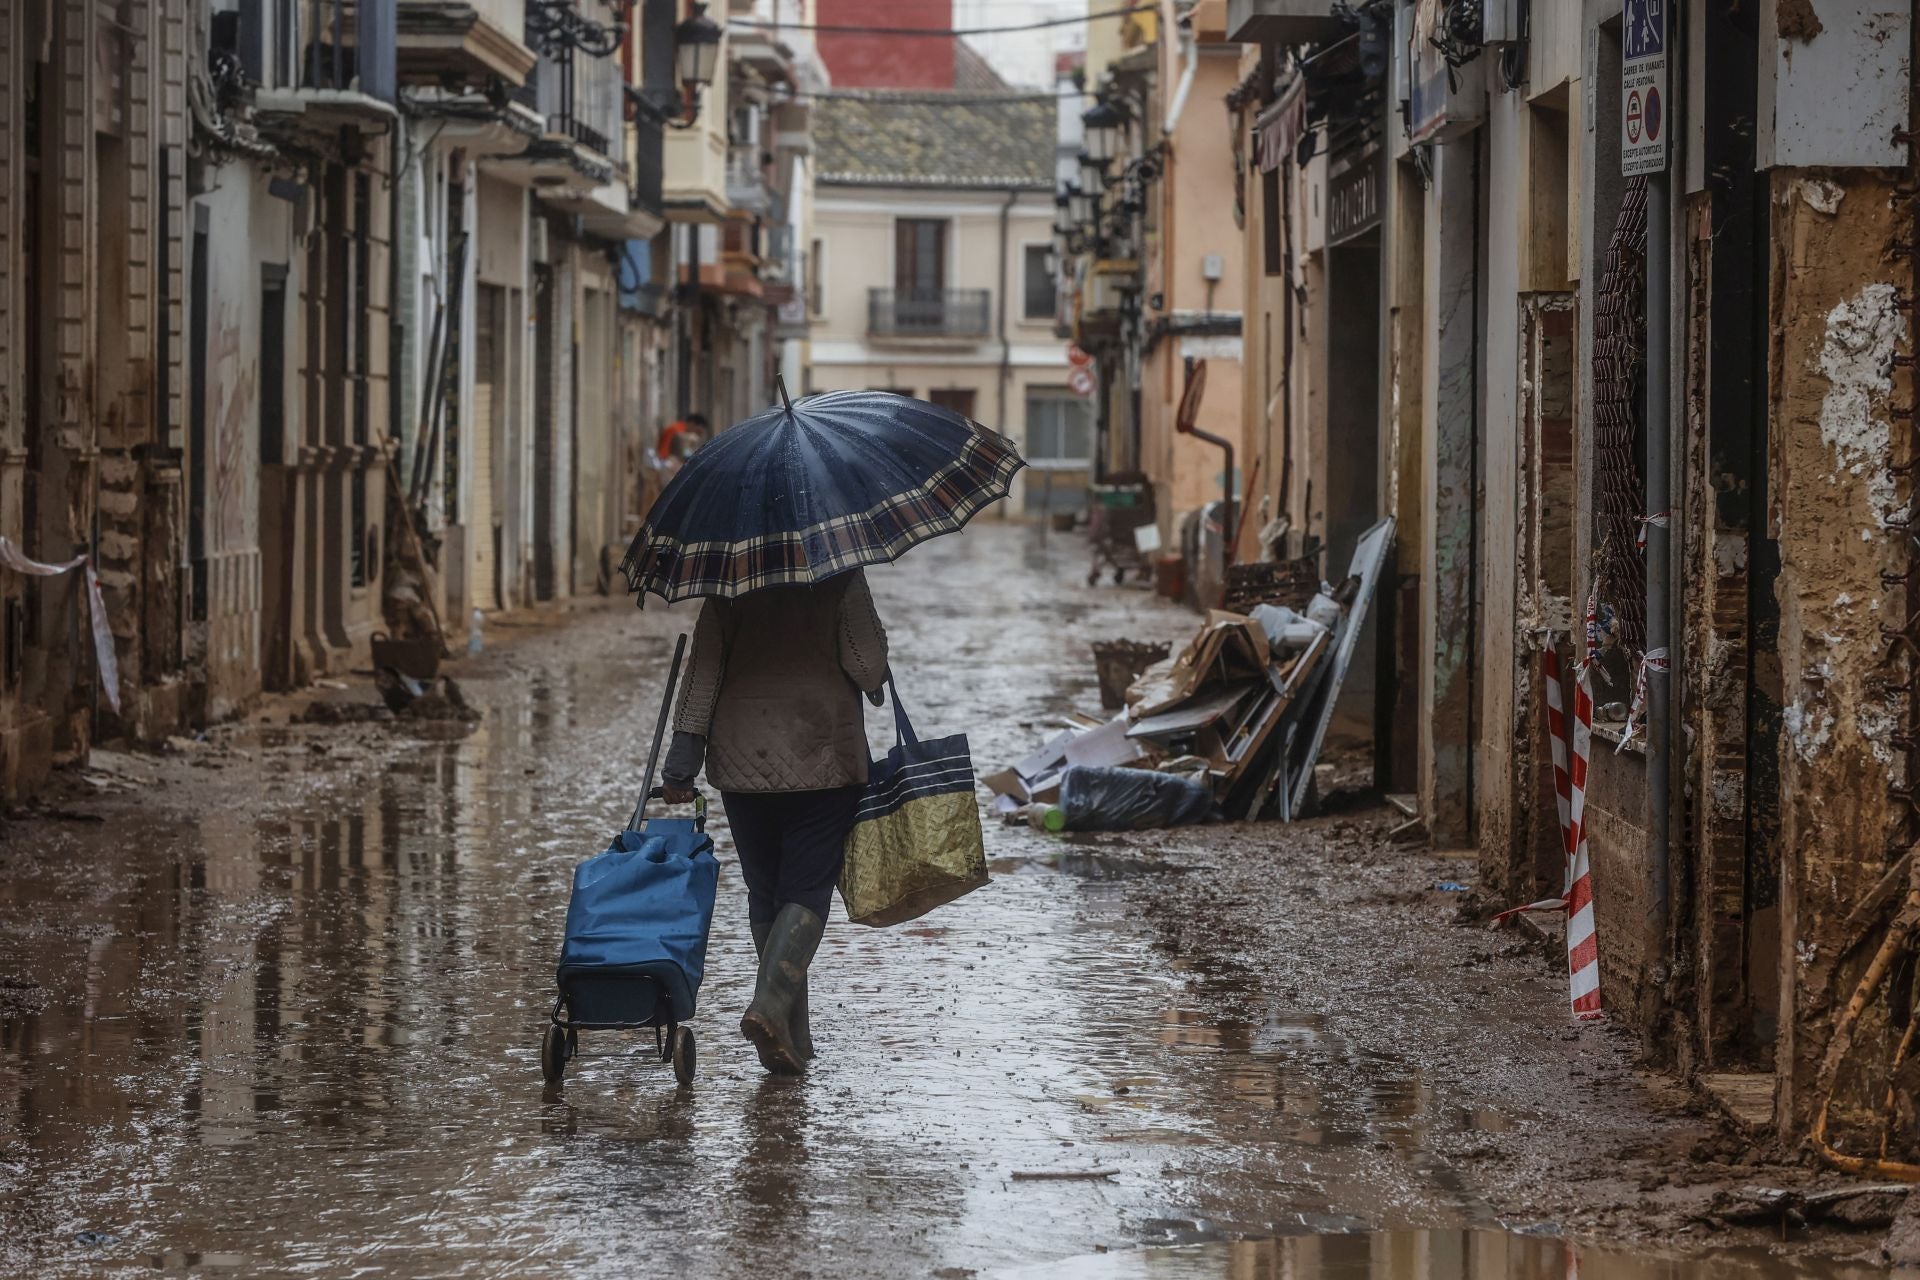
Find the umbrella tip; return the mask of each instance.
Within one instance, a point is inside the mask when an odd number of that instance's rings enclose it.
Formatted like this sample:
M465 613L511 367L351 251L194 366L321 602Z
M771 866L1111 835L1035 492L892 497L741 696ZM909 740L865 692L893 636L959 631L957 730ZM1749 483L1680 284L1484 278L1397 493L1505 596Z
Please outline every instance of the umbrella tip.
M792 410L792 406L787 389L784 382L784 376L776 374L776 386L784 408L789 414Z

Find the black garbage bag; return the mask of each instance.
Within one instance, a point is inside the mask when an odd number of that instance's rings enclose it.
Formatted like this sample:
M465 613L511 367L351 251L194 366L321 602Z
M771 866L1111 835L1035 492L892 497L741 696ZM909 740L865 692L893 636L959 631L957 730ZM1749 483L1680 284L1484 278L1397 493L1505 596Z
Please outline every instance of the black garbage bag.
M1130 768L1078 766L1069 768L1062 777L1060 802L1066 831L1141 830L1206 822L1213 816L1213 794L1207 787L1167 773Z

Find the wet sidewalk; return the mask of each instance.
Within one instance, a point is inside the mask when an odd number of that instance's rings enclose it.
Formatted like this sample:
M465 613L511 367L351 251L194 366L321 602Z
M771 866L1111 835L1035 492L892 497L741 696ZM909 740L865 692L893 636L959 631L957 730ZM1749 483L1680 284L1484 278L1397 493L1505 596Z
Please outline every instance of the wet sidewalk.
M486 720L471 732L400 726L231 725L205 753L150 759L65 815L0 825L0 1274L63 1276L149 1268L256 1275L1125 1276L1568 1276L1567 1231L1629 1240L1628 1252L1585 1249L1584 1277L1702 1274L1650 1256L1649 1243L1711 1242L1694 1224L1715 1180L1669 1176L1709 1134L1673 1088L1635 1075L1606 1031L1571 1029L1551 966L1518 938L1456 927L1439 881L1471 877L1471 860L1386 847L1390 815L1365 808L1305 823L1063 840L989 825L993 885L912 925L876 932L834 922L815 973L817 1069L803 1081L769 1080L733 1029L753 973L742 892L718 818L723 873L691 1091L623 1035L587 1033L561 1092L543 1091L536 1059L572 865L600 848L630 809L672 638L692 612L607 605L550 625L495 630L488 652L455 668ZM967 730L982 768L1028 751L1050 713L1098 705L1088 645L1104 638L1181 639L1192 616L1133 591L1083 588L1082 542L986 525L872 575L906 698L923 732ZM1711 1274L1755 1274L1750 1254Z

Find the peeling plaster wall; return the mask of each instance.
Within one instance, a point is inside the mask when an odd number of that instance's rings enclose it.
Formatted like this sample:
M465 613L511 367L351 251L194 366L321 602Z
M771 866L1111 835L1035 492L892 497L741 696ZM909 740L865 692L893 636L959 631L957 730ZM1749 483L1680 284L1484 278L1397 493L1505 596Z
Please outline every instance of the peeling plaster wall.
M1782 882L1782 1038L1776 1058L1788 1118L1804 1124L1832 1018L1865 958L1846 952L1855 932L1844 916L1884 869L1892 815L1887 786L1903 775L1891 739L1903 708L1886 686L1881 625L1897 625L1903 604L1880 579L1903 560L1885 528L1893 494L1886 479L1892 409L1897 403L1893 357L1903 347L1904 319L1894 302L1912 290L1911 259L1895 249L1901 218L1893 202L1893 175L1877 171L1777 172L1773 178L1770 508L1767 516L1781 549L1779 658L1784 727L1779 743Z

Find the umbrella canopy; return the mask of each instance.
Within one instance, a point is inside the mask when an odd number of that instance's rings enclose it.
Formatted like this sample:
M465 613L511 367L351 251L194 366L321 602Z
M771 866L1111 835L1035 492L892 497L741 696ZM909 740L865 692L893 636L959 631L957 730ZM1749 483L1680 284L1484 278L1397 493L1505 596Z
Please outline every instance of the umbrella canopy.
M724 431L694 453L656 501L620 567L630 589L642 597L648 590L671 602L697 596L735 597L765 587L819 582L861 566L892 561L919 542L959 529L982 507L1006 496L1012 477L1025 463L1009 440L951 410L887 392L835 391L767 411Z

